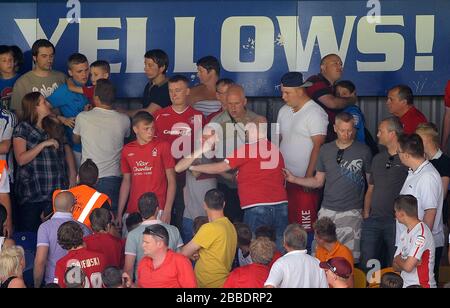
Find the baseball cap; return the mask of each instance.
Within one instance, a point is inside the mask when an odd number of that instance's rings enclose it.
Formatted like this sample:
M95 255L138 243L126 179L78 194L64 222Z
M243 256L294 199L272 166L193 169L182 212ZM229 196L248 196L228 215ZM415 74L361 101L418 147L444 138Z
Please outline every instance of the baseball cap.
M312 85L312 83L310 82L304 82L302 73L298 72L289 72L285 74L284 74L281 79L281 85L284 87L308 87Z
M352 272L352 267L351 265L345 258L341 257L334 257L336 258L332 258L325 262L321 262L320 265L321 269L329 270L338 276L342 278L347 279L351 276Z

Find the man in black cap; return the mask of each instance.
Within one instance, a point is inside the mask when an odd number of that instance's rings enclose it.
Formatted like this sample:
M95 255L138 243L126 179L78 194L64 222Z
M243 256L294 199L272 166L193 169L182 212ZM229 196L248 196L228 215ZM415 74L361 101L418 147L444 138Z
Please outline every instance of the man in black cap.
M281 87L282 97L286 104L280 109L277 121L279 125L281 138L280 150L285 160L286 168L292 172L295 176L302 177L313 177L320 148L324 142L327 133L328 117L325 111L307 95L306 88L312 85L310 82L303 82L303 77L301 73L297 72L290 72L283 75L281 82ZM311 190L298 185L287 183L289 223L299 223L308 233L308 248L314 237L312 226L317 219L317 212L319 197L317 190Z

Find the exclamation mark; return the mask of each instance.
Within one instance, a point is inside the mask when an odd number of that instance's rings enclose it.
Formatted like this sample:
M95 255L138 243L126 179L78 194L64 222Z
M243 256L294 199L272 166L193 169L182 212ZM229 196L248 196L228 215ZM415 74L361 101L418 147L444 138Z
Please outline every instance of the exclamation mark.
M431 54L433 50L434 36L434 15L417 15L416 18L416 42L417 54ZM433 67L434 57L431 55L419 55L415 57L415 71L433 71Z

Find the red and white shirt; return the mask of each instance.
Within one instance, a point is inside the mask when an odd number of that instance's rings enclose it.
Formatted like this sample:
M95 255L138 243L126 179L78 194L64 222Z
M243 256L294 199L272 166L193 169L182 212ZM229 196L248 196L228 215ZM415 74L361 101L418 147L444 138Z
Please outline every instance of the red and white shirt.
M435 247L432 233L424 222L420 222L410 231L403 232L400 237L400 246L398 246L395 256L400 255L405 260L409 257L414 257L419 261L419 265L411 272L402 271L401 276L404 281L404 287L412 285L420 285L424 288L436 288L436 282L434 276L435 252Z
M66 286L64 279L66 271L70 266L77 266L85 273L86 277L84 287L87 288L102 288L102 279L101 274L106 267L106 263L104 255L102 253L90 251L86 248L79 248L81 249L71 250L64 257L57 261L55 269L55 277L54 282L58 284L64 289ZM77 274L75 270L74 273L68 275L69 279L73 279L75 283L78 277L78 281L81 274Z
M154 112L156 133L160 140L168 142L171 146L171 152L173 157L178 160L182 158L180 154L182 153L188 155L194 150L193 146L194 136L196 134L201 134L202 125L205 123L203 114L189 106L184 111L180 113L174 110L172 106L167 107ZM183 144L190 144L192 148L184 148Z
M141 145L136 141L127 144L123 147L121 158L121 170L124 174L128 173L131 174L131 184L130 195L126 213L132 213L138 210L137 202L140 196L147 192L154 192L158 199L160 209L164 210L166 200L167 186L166 169L174 168L175 163L170 152L170 147L167 142L158 140L160 138L156 138L145 145Z
M262 139L254 143L245 145L235 150L232 155L228 156L224 161L233 169L238 169L237 177L238 193L242 209L263 205L271 204L279 204L287 202L287 195L285 187L285 181L282 169L285 167L283 158L278 148L266 139Z

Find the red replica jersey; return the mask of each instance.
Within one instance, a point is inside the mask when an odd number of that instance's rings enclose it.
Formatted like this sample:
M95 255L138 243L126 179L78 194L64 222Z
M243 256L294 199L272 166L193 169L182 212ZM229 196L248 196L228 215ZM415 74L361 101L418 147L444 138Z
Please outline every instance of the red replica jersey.
M106 263L104 255L100 253L87 250L86 248L82 248L75 250L70 250L66 256L57 261L55 269L55 283L58 283L63 288L67 287L64 281L66 270L72 266L77 266L83 271L86 276L84 286L86 288L102 288L102 281L101 274L106 267ZM74 283L78 283L80 279L80 273L73 269L66 277Z
M138 208L137 204L140 196L147 192L154 192L157 196L160 208L164 210L166 200L167 186L166 169L174 169L175 163L170 152L170 147L168 143L164 141L160 141L156 138L145 145L141 145L136 141L130 143L124 146L121 157L121 167L122 173L131 173L131 186L127 209L127 213L137 212Z
M83 240L85 243L87 249L94 252L98 252L103 254L105 258L106 266L115 266L123 269L124 261L124 244L122 240L108 233L95 233L84 238Z

